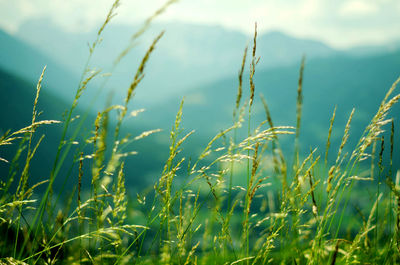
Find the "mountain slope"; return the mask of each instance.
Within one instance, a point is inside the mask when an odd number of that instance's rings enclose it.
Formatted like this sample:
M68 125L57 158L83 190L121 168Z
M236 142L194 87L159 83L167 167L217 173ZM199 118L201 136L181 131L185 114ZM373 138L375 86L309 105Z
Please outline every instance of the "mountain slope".
M36 85L8 73L0 68L0 91L3 96L0 97L0 135L3 135L7 130L16 131L31 124L33 104L36 93ZM55 124L51 125L45 125L39 127L33 140L34 145L43 134L45 137L37 150L36 154L32 161L30 173L32 184L48 178L55 153L60 137L62 130L62 124ZM47 86L44 86L41 91L37 107L39 114L37 120L60 120L63 113L67 107L66 103L48 93ZM12 162L19 141L17 139L13 144L0 147L0 156ZM9 164L0 161L0 172L1 180L7 180ZM20 167L25 162L21 160ZM21 158L25 159L24 154Z
M33 103L36 95L36 85L6 72L0 68L0 91L3 96L0 99L0 137L8 130L15 131L31 124ZM127 184L130 189L142 188L153 183L162 170L162 166L168 155L168 143L161 143L155 136L136 141L124 150L138 151L138 155L125 158L126 162L125 171L127 178ZM62 134L63 124L56 124L39 127L33 140L34 145L41 136L45 135L31 163L30 172L30 184L49 178L54 161L58 145ZM37 120L63 120L63 113L70 108L70 105L52 94L47 86L43 86L41 91L37 107L40 114ZM67 188L71 190L76 183L77 171L77 164L72 166L77 145L67 157L55 185L55 189ZM127 119L122 128L121 135L123 136L127 134L138 135L145 130L154 129L153 127L138 126L135 120ZM91 136L96 116L89 114L86 124L81 128L77 140L81 146L85 145L85 138ZM0 147L0 156L11 162L18 146L18 140L14 144ZM9 164L0 161L0 180L5 181L8 175ZM72 135L78 120L71 124L67 140ZM75 109L74 116L78 114L82 117L85 109ZM85 154L89 154L93 151L93 147L87 146L84 150ZM83 182L85 187L90 187L90 179L86 178ZM64 179L68 174L70 181L63 185ZM24 154L19 166L24 165ZM110 122L110 127L115 126L114 122ZM150 150L159 150L156 154ZM112 146L112 138L108 144ZM85 164L90 165L89 159Z
M310 146L325 146L330 120L335 106L337 106L336 116L332 138L332 148L337 148L340 143L345 125L353 107L356 109L352 124L349 148L359 139L363 130L378 109L380 103L387 91L400 74L400 51L391 54L362 58L339 56L332 58L310 60L306 62L303 86L303 105L301 135L301 142L303 150L307 152ZM189 129L196 129L197 133L210 136L229 126L232 120L232 114L237 92L237 77L233 76L208 85L195 87L191 92L186 94L186 103L184 107L183 122L185 127ZM269 106L275 125L296 125L296 103L299 66L293 66L266 70L258 69L255 76L256 92L256 98L253 111L252 124L265 120L265 112L258 96L260 93L264 94ZM154 111L152 122L166 126L172 120L175 107L179 102L179 98L150 111ZM391 114L395 117L395 124L398 128L400 117L400 107L396 105ZM248 84L246 79L245 97L248 97Z
M63 97L66 97L72 100L75 89L76 91L77 78L67 69L59 65L55 60L36 49L12 36L0 30L0 67L6 71L22 77L31 82L36 83L43 69L43 67L47 65L45 83L55 90L53 91ZM41 45L46 48L46 42L41 39Z
M155 24L136 43L131 53L121 61L120 65L115 70L110 87L116 87L115 96L121 98L132 80L132 76L142 57L153 40L162 30L167 30L157 46L147 65L146 76L137 92L137 99L145 105L162 102L173 94L182 93L195 85L202 85L227 77L236 72L240 64L245 46L253 38L240 32L226 29L218 26L210 26L176 23L169 23L165 24ZM65 31L45 20L35 20L23 25L18 32L18 36L25 41L65 65L72 71L79 69L87 57L88 51L86 43L95 39L95 31L77 34ZM293 38L282 33L273 32L271 33L259 34L258 46L263 58L259 67L274 67L293 64L304 52L309 58L322 57L335 54L335 50L320 42ZM131 36L141 25L126 26L118 25L111 25L104 30L103 42L98 47L93 59L93 66L109 71L115 59L128 43ZM42 45L43 41L47 43L47 48Z

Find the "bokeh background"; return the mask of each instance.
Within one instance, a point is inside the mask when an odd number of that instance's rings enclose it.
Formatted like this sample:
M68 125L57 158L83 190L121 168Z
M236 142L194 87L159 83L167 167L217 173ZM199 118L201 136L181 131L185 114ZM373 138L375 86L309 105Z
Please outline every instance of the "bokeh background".
M75 115L89 114L88 123L77 139L82 141L92 133L95 114L111 103L121 103L143 55L157 34L165 29L165 34L154 51L145 70L145 78L138 88L129 110L147 109L137 117L131 117L124 123L124 134L138 135L143 131L160 128L164 131L130 145L129 150L138 151L138 155L127 159L127 174L132 188L150 185L159 175L168 156L169 133L181 99L185 97L183 126L187 132L195 128L196 132L185 148L187 156L195 156L208 139L231 124L237 89L237 75L246 45L251 49L255 21L258 25L257 54L260 58L255 77L256 87L256 103L253 110L254 124L265 119L265 112L258 95L264 94L276 125L295 125L297 82L301 57L306 56L303 90L304 98L300 148L305 155L312 148L320 146L323 154L332 112L337 106L336 119L332 139L332 148L337 150L351 109L356 108L348 150L352 150L363 130L376 111L387 90L400 74L400 18L400 2L395 0L290 0L286 1L182 0L169 6L165 12L155 18L146 33L135 41L132 51L113 69L113 63L123 49L127 46L132 35L142 27L144 21L167 1L157 0L136 1L124 0L118 7L116 16L104 31L103 40L95 52L89 67L113 74L101 76L92 82L83 96ZM8 129L17 129L29 125L37 81L44 66L47 65L43 89L39 103L42 118L62 120L62 115L71 104L89 53L88 43L92 43L113 1L107 0L68 1L54 0L0 0L0 130L3 134ZM62 125L47 127L41 131L46 137L34 160L32 181L48 178L54 156L62 129ZM0 156L12 161L14 146L0 149ZM244 90L248 91L248 59L245 69ZM398 117L400 113L398 107L393 110L395 126L399 127ZM0 164L3 179L8 171L7 164ZM64 172L70 172L76 169L66 163ZM286 146L290 147L294 138L285 138ZM397 155L395 166L400 163Z

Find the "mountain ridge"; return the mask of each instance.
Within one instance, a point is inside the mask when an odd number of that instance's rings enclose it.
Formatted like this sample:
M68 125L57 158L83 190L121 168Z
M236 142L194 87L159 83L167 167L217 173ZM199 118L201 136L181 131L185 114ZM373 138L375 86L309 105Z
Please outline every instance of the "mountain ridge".
M6 71L34 83L37 82L44 67L47 66L44 83L48 83L51 87L56 89L54 92L59 94L59 96L73 99L73 91L72 87L75 87L77 78L66 69L61 66L54 60L34 47L17 38L10 35L0 30L0 67Z
M169 97L170 93L183 93L188 87L210 81L216 81L237 72L237 68L241 62L245 45L252 42L252 38L238 31L228 30L219 26L207 26L192 24L188 25L176 23L159 24L155 23L137 42L131 53L121 61L120 65L116 68L110 83L114 82L112 86L121 88L129 86L133 73L154 37L163 30L167 30L149 59L146 71L146 76L141 84L142 89L137 91L137 98L146 104L158 103ZM71 68L76 68L76 63L80 60L79 65L83 64L87 48L86 41L94 38L95 32L80 34L65 33L56 28L45 21L33 21L21 27L16 35L37 48L43 48L42 52L47 52ZM265 60L261 61L261 67L274 67L293 64L305 53L311 58L322 56L334 55L336 51L323 43L313 40L296 39L283 33L276 33L260 34L258 41L258 48ZM93 58L93 66L97 66L107 72L117 56L128 45L130 36L141 26L120 26L111 24L104 32L103 40ZM114 90L115 97L122 98L125 94ZM44 39L50 48L40 46ZM45 23L44 30L39 30Z

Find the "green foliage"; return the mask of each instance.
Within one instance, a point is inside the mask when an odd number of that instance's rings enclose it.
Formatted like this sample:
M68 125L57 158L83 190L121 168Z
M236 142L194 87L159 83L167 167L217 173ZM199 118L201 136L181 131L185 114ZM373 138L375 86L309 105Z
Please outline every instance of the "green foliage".
M308 124L302 124L304 58L301 63L296 106L296 126L274 126L267 103L263 100L266 118L258 124L252 119L253 109L257 107L255 70L259 59L256 55L257 29L254 36L249 78L250 95L241 105L244 70L246 63L246 47L239 73L239 86L234 108L232 125L212 138L196 158L186 157L182 151L194 131L185 132L181 125L184 115L184 99L180 104L170 135L169 154L165 154L165 164L154 186L137 194L136 199L129 195L125 183L130 176L125 173L127 157L138 154L126 149L159 130L146 131L138 136L123 135L122 126L135 91L144 77L145 67L163 34L158 35L143 57L122 104L109 106L93 118L90 135L78 143L79 148L72 148L87 116L77 118L78 124L73 127L74 115L80 99L87 86L100 72L90 67L91 57L100 43L102 32L113 17L120 1L115 1L90 50L90 54L72 104L64 119L59 144L54 153L54 163L46 180L29 186L30 164L44 137L36 137L39 126L50 126L58 120L41 120L37 110L45 70L39 80L30 124L19 130L4 133L0 138L0 146L19 143L13 161L0 160L10 164L10 171L0 187L0 231L3 236L0 242L0 264L280 264L352 264L356 263L393 264L400 262L399 246L400 242L399 173L393 165L394 129L393 118L388 117L390 111L400 98L400 94L392 96L399 80L395 81L352 152L345 148L348 143L354 110L349 115L339 149L333 162L326 158L335 151L329 149L336 111L332 116L325 150L314 149L305 153L300 151L301 131ZM72 181L75 185L62 202L52 188L59 181L68 159L72 160L73 169L63 182ZM170 1L157 11L132 38L136 39L146 30L152 20L174 1ZM391 123L390 149L385 152L384 127ZM372 202L365 201L365 187L373 187ZM294 148L283 150L281 139L293 142ZM40 185L47 187L41 193L35 189ZM17 165L23 157L22 172ZM389 155L388 163L384 163L384 155ZM130 43L124 55L132 48ZM117 123L111 123L114 114Z

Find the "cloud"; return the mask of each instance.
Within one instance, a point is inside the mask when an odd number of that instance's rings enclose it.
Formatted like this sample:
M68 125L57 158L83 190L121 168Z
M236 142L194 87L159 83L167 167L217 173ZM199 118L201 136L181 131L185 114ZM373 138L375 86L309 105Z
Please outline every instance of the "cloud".
M156 21L179 21L204 24L214 24L245 32L251 35L254 29L254 21L258 22L259 31L279 30L300 37L309 37L322 40L336 47L346 47L370 41L377 42L383 42L400 37L395 29L400 28L400 21L398 17L400 6L399 0L287 0L283 1L265 0L253 0L249 1L239 0L183 0L169 7ZM20 25L32 19L45 18L70 31L86 31L94 28L102 23L113 0L6 0L0 0L0 27L12 33L17 31ZM121 24L140 23L168 0L121 0L121 7L117 10L118 15L112 22ZM363 32L362 36L354 32Z
M358 0L354 0L356 1L349 1L344 3L339 10L339 15L345 17L350 17L348 18L355 17L361 17L373 15L377 13L379 9L377 5L371 2L369 2Z
M6 30L10 32L14 32L18 30L19 25L27 18L31 18L36 16L37 14L35 5L30 1L24 2L20 0L9 1L7 0L0 0L0 26Z

